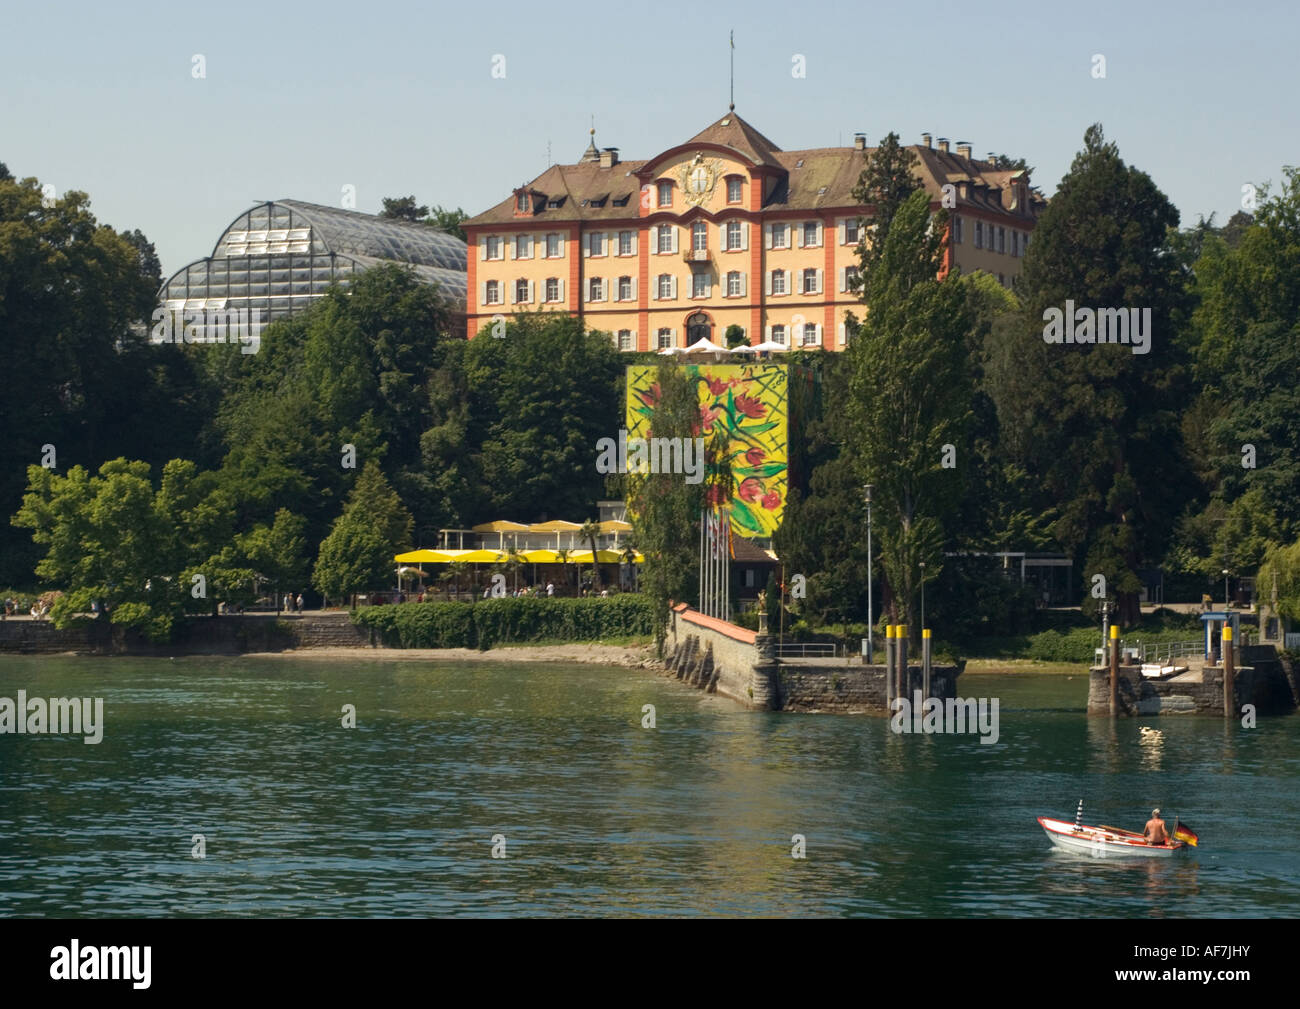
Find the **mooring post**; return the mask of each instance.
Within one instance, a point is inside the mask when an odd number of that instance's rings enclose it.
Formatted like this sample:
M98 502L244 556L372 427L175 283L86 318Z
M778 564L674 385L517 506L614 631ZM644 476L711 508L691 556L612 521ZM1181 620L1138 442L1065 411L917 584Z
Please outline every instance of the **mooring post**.
M1225 618L1221 639L1223 658L1223 709L1225 718L1230 719L1235 716L1235 669L1233 649L1233 635L1232 628Z
M1117 624L1110 624L1110 656L1109 709L1111 717L1116 717L1118 713L1119 648L1119 628Z
M923 684L922 689L923 701L929 700L931 691L932 646L930 629L923 628L922 633L923 655Z
M893 663L894 655L893 624L886 624L885 659L886 709L892 711L893 689Z
M908 672L908 625L898 625L896 632L896 644L899 651L899 660L897 665L898 677L898 696L910 698L910 686Z

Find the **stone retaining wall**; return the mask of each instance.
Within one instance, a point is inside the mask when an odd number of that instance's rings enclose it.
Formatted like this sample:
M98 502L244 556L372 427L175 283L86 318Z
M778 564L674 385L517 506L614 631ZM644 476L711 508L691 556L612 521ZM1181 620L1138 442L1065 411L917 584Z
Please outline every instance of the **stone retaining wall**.
M1205 666L1201 682L1147 679L1142 677L1138 666L1121 666L1117 694L1120 716L1141 716L1177 714L1201 714L1223 717L1223 680L1221 667ZM1253 704L1258 715L1283 714L1296 709L1294 687L1287 672L1269 645L1266 651L1249 655L1256 664L1237 668L1234 675L1234 711L1239 713L1244 705ZM1088 714L1109 715L1109 667L1093 667L1089 673Z
M858 659L778 661L772 638L701 614L683 605L674 608L666 644L666 666L677 678L712 693L727 696L748 707L767 710L848 713L887 713L884 666L863 666ZM942 698L956 697L956 681L965 663L932 667L931 696ZM923 676L921 665L909 665L909 700L913 690L920 690Z
M346 612L274 616L270 614L189 618L178 627L173 641L163 644L151 643L138 634L99 620L79 621L66 629L57 629L50 621L17 620L0 621L0 654L54 654L58 653L163 655L196 654L226 654L334 647L364 647L372 644L369 630L355 626Z

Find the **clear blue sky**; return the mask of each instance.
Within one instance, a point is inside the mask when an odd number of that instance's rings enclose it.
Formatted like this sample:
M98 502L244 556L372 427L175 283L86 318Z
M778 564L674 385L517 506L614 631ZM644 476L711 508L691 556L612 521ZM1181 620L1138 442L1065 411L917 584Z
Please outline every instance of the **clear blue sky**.
M609 5L485 3L457 5L383 2L227 3L6 3L0 22L0 157L15 175L87 191L98 219L121 229L139 228L155 242L166 273L207 254L228 220L257 200L289 197L338 206L342 186L355 185L358 210L378 211L382 197L414 193L421 202L482 211L545 168L548 140L556 162L578 159L594 113L598 143L639 159L688 139L727 109L729 28L736 29L736 111L785 149L835 145L864 130L872 144L891 129L913 144L923 131L1028 159L1049 196L1080 146L1086 125L1100 120L1126 160L1150 173L1189 224L1215 210L1221 224L1239 207L1242 183L1279 180L1281 165L1296 162L1300 120L1295 101L1300 14L1292 1L969 4L786 3ZM1091 76L1095 52L1106 56L1106 79ZM191 76L193 54L206 57L206 79ZM806 56L806 78L791 76L793 55ZM494 54L505 55L506 78L491 77Z

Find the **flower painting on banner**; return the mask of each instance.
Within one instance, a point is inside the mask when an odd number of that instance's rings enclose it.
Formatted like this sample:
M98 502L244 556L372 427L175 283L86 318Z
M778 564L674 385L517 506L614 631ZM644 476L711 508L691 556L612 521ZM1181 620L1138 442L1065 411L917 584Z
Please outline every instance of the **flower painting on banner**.
M720 432L728 436L732 483L724 503L730 507L732 534L748 538L770 538L780 526L787 497L788 465L788 366L777 364L745 365L683 365L695 381L701 410L696 435L709 441ZM651 421L657 396L656 366L637 366L627 369L626 425L629 437L652 438Z

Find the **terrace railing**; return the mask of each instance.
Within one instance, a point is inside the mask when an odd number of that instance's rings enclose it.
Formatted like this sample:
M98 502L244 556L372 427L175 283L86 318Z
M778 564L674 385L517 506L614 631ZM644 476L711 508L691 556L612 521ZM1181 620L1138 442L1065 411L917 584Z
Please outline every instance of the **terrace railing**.
M774 649L776 658L835 658L838 653L836 644L832 642L784 642L775 644Z

